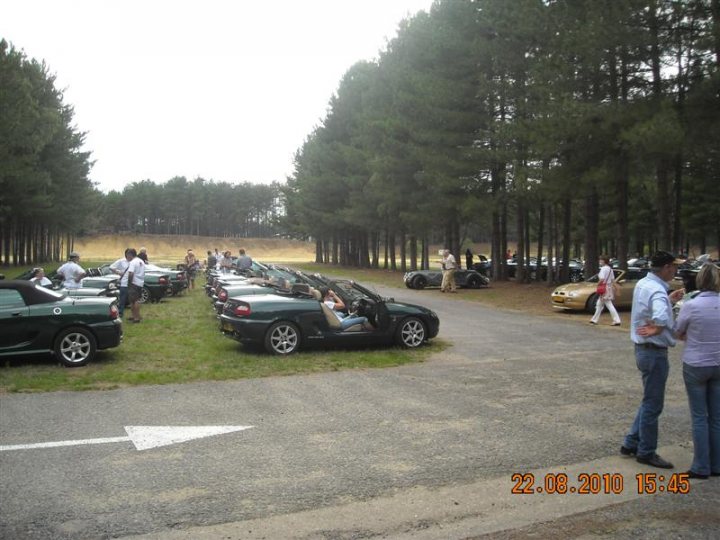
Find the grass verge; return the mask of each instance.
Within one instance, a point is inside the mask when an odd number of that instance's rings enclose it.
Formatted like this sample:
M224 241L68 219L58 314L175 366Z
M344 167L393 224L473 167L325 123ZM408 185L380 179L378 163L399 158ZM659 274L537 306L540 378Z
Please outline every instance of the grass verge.
M143 385L181 383L214 380L226 380L366 368L382 368L423 361L431 354L443 350L446 344L439 340L417 350L410 351L399 348L307 351L283 359L251 350L220 334L209 300L200 287L178 297L168 298L158 304L142 306L143 323L139 324L124 324L124 342L117 348L99 352L94 362L82 368L61 368L49 355L0 359L0 392L27 392L97 390Z

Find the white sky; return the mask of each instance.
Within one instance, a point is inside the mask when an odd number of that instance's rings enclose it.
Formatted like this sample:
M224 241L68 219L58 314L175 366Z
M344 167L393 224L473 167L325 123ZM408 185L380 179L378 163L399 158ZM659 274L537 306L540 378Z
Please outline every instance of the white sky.
M433 0L123 0L0 0L0 35L29 57L45 61L57 78L56 87L64 90L64 103L74 106L76 128L87 133L85 148L96 162L89 176L105 192L146 178L160 184L175 176L233 182L282 182L293 172L293 154L325 116L330 97L335 93L342 76L356 61L375 59L388 40L394 38L400 20L421 10L429 10Z

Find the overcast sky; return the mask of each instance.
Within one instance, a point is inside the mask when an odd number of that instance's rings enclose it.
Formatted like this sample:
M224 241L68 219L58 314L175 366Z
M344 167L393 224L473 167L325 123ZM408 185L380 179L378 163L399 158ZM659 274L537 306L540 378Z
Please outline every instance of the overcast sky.
M129 0L119 1L83 0L0 0L0 35L29 57L45 61L57 78L56 87L64 90L64 103L74 106L76 129L87 133L85 148L96 162L90 177L105 192L145 179L160 183L176 176L234 182L283 182L292 171L294 153L326 114L327 106L344 73L357 61L376 58L403 18L430 8L433 0Z

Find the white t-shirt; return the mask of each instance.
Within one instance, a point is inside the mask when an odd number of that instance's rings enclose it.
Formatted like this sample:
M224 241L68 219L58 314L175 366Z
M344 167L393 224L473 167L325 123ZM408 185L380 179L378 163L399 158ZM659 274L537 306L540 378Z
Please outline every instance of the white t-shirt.
M52 285L52 281L50 279L45 276L41 277L43 278L31 278L30 281L36 284L36 285L44 287Z
M145 265L142 259L136 257L131 261L130 261L127 274L133 273L132 282L134 285L142 287L144 285Z
M63 286L67 289L78 289L82 286L78 277L84 273L84 269L79 265L73 261L68 261L60 267L57 271L58 274L62 274L64 279Z
M339 321L342 321L344 317L342 313L338 311L337 312L334 308L336 304L334 301L330 300L324 300L324 304L328 306L333 312L333 314L337 317Z
M445 269L449 270L451 269L455 269L457 265L453 254L448 254L448 256L442 260L445 266Z
M128 287L128 273L126 270L129 266L130 262L124 257L114 262L110 267L110 269L115 271L119 271L121 276L120 283L121 287Z

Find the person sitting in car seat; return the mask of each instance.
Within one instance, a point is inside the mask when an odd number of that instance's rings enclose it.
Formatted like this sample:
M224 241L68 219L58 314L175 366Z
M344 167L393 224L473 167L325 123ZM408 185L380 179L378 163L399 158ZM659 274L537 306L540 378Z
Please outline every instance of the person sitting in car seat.
M342 299L333 291L326 287L321 287L321 293L323 297L323 303L331 309L340 322L342 330L344 330L356 324L362 324L365 328L368 324L368 320L365 316L345 315L342 311L346 309L346 307Z

